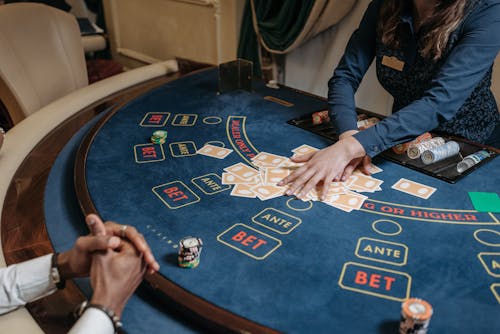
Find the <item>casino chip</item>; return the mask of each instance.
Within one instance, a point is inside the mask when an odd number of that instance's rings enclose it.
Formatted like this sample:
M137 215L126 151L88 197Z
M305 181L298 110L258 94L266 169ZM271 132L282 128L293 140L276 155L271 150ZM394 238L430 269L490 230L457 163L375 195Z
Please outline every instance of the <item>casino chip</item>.
M432 316L433 312L431 305L427 302L421 299L417 298L410 298L402 303L401 316L399 334L426 334L429 326L430 320Z
M380 121L381 120L375 117L371 117L369 118L364 118L360 120L357 121L357 126L359 130L364 130L374 125Z
M164 130L156 130L158 131L154 131L152 136L151 137L151 142L155 144L164 144L168 135L168 132Z
M416 138L415 140L401 144L395 145L397 146L392 147L393 152L397 154L402 154L406 153L410 145L412 145L417 144L426 140L432 139L432 135L430 133L426 132Z
M433 137L435 138L428 139L423 141L419 143L414 143L409 145L407 150L407 154L410 159L414 159L419 158L424 151L440 146L441 146L445 144L445 140L441 137Z
M318 124L326 123L330 121L329 114L328 110L326 110L322 111L314 112L312 115L312 124L315 125L320 125Z
M427 165L433 163L443 160L452 156L460 154L460 147L458 143L454 141L449 141L444 144L440 146L430 148L422 152L421 157L422 162Z
M184 238L180 240L179 245L178 261L178 265L183 268L195 268L199 265L203 242L202 244L202 239L198 238L189 236Z

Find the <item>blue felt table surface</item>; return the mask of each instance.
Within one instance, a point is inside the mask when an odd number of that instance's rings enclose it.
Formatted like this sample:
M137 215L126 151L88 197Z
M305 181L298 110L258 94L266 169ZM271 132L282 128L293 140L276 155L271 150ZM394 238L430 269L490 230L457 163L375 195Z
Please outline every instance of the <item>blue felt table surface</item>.
M66 145L57 158L51 170L46 186L44 207L47 229L55 251L61 252L70 249L79 236L89 234L78 203L74 189L73 175L75 156L80 143L91 127L105 114L103 113L81 128ZM166 307L164 303L156 299L147 286L141 286L128 302L122 316L124 327L127 333L151 333L159 330L166 333L183 334L204 333L205 331L195 326L178 314L176 310ZM89 279L76 279L77 284L89 299L92 292Z
M96 136L88 155L86 173L89 191L99 213L106 219L136 226L146 237L161 264L161 274L198 296L242 316L283 332L310 333L331 333L333 329L345 333L387 333L397 331L401 302L378 293L376 289L361 291L346 288L352 266L370 271L370 266L409 277L409 294L429 301L435 309L430 328L436 333L500 333L500 301L495 294L500 278L488 273L482 262L500 251L500 225L495 214L475 213L468 197L468 191L497 192L500 187L500 159L495 159L453 185L392 163L375 158L375 163L385 171L373 176L384 181L381 191L371 194L363 210L347 213L315 201L308 210L298 211L291 208L289 198L281 197L266 201L229 196L230 189L213 195L205 194L193 184L192 179L211 173L221 175L224 168L238 162L247 162L244 152L234 152L224 159L216 159L200 155L173 157L169 143L192 142L198 148L211 141L221 142L230 149L233 136L228 120L232 117L244 118L244 138L256 150L290 157L292 149L304 143L319 148L330 145L325 139L287 124L287 120L325 107L325 102L287 89L273 90L257 83L254 92L237 91L217 96L216 71L209 71L183 78L156 89L128 104L108 121ZM59 158L51 173L47 187L45 205L50 238L58 248L69 247L76 236L86 231L76 206L67 204L76 201L72 186L72 159ZM244 224L280 241L281 245L263 260L256 260L220 242L220 234L238 224ZM153 128L138 126L148 112L170 113L168 122L161 128L168 131L164 161L138 164L134 158L134 146L148 143ZM126 324L136 323L140 319L151 319L152 326L168 326L180 333L193 331L145 296L133 298L124 315ZM408 251L405 264L386 263L360 256L356 246L366 239L395 244ZM176 264L176 241L187 235L197 235L205 241L200 266L193 270L180 269ZM156 186L179 181L188 186L200 199L197 203L174 209L167 207L152 190ZM257 224L251 219L267 208L278 210L300 219L301 224L288 234L281 234ZM402 177L438 188L429 199L421 199L390 188ZM194 126L175 126L173 122L177 114L198 115ZM291 108L264 99L268 94L293 103ZM60 156L75 154L70 144ZM134 327L129 332L147 331L147 327ZM222 119L219 124L207 124L207 119ZM72 141L76 145L81 139L81 132Z

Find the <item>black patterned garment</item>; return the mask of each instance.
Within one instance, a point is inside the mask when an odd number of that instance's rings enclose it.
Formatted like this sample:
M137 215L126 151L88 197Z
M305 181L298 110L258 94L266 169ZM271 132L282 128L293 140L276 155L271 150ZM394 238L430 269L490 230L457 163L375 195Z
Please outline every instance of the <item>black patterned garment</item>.
M353 135L363 146L370 157L396 144L410 140L427 131L436 131L460 136L481 143L486 143L500 123L500 116L495 99L490 89L493 63L500 49L500 0L470 0L467 5L465 17L457 29L451 34L444 55L437 61L422 57L419 51L422 47L418 34L413 31L412 1L406 1L407 5L401 16L400 30L403 43L402 48L396 50L382 44L376 33L378 14L382 0L375 0L369 6L358 29L352 35L343 57L329 82L329 92L328 97L331 115L338 132L356 129L354 95L363 76L374 58L376 58L377 77L382 86L394 97L393 114L374 126Z

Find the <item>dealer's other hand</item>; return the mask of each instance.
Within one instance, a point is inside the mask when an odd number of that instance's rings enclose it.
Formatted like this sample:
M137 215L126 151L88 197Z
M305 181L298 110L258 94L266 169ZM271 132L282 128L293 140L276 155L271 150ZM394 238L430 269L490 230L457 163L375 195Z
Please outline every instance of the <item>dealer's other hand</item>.
M340 179L342 181L346 181L352 174L355 169L359 167L360 171L367 175L371 175L371 158L366 155L361 158L356 158L351 161L346 167L343 174ZM340 134L339 139L341 140L353 135L360 131L356 130L350 130Z
M366 153L363 147L355 138L350 135L346 135L341 137L338 142L322 150L302 156L292 157L292 161L297 162L305 162L305 164L299 168L290 175L282 180L278 185L281 186L290 185L285 195L295 195L299 198L304 198L318 183L323 183L321 195L322 200L326 199L326 195L331 183L349 177L358 164L362 162L364 166L369 165L369 159L364 159Z

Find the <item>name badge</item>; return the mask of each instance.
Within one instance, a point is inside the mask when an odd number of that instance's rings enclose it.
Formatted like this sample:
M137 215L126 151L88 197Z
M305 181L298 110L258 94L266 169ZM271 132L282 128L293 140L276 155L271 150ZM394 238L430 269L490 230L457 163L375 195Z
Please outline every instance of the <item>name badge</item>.
M385 56L385 54L382 58L382 65L389 67L398 71L402 71L404 67L405 63L397 58L393 56Z

